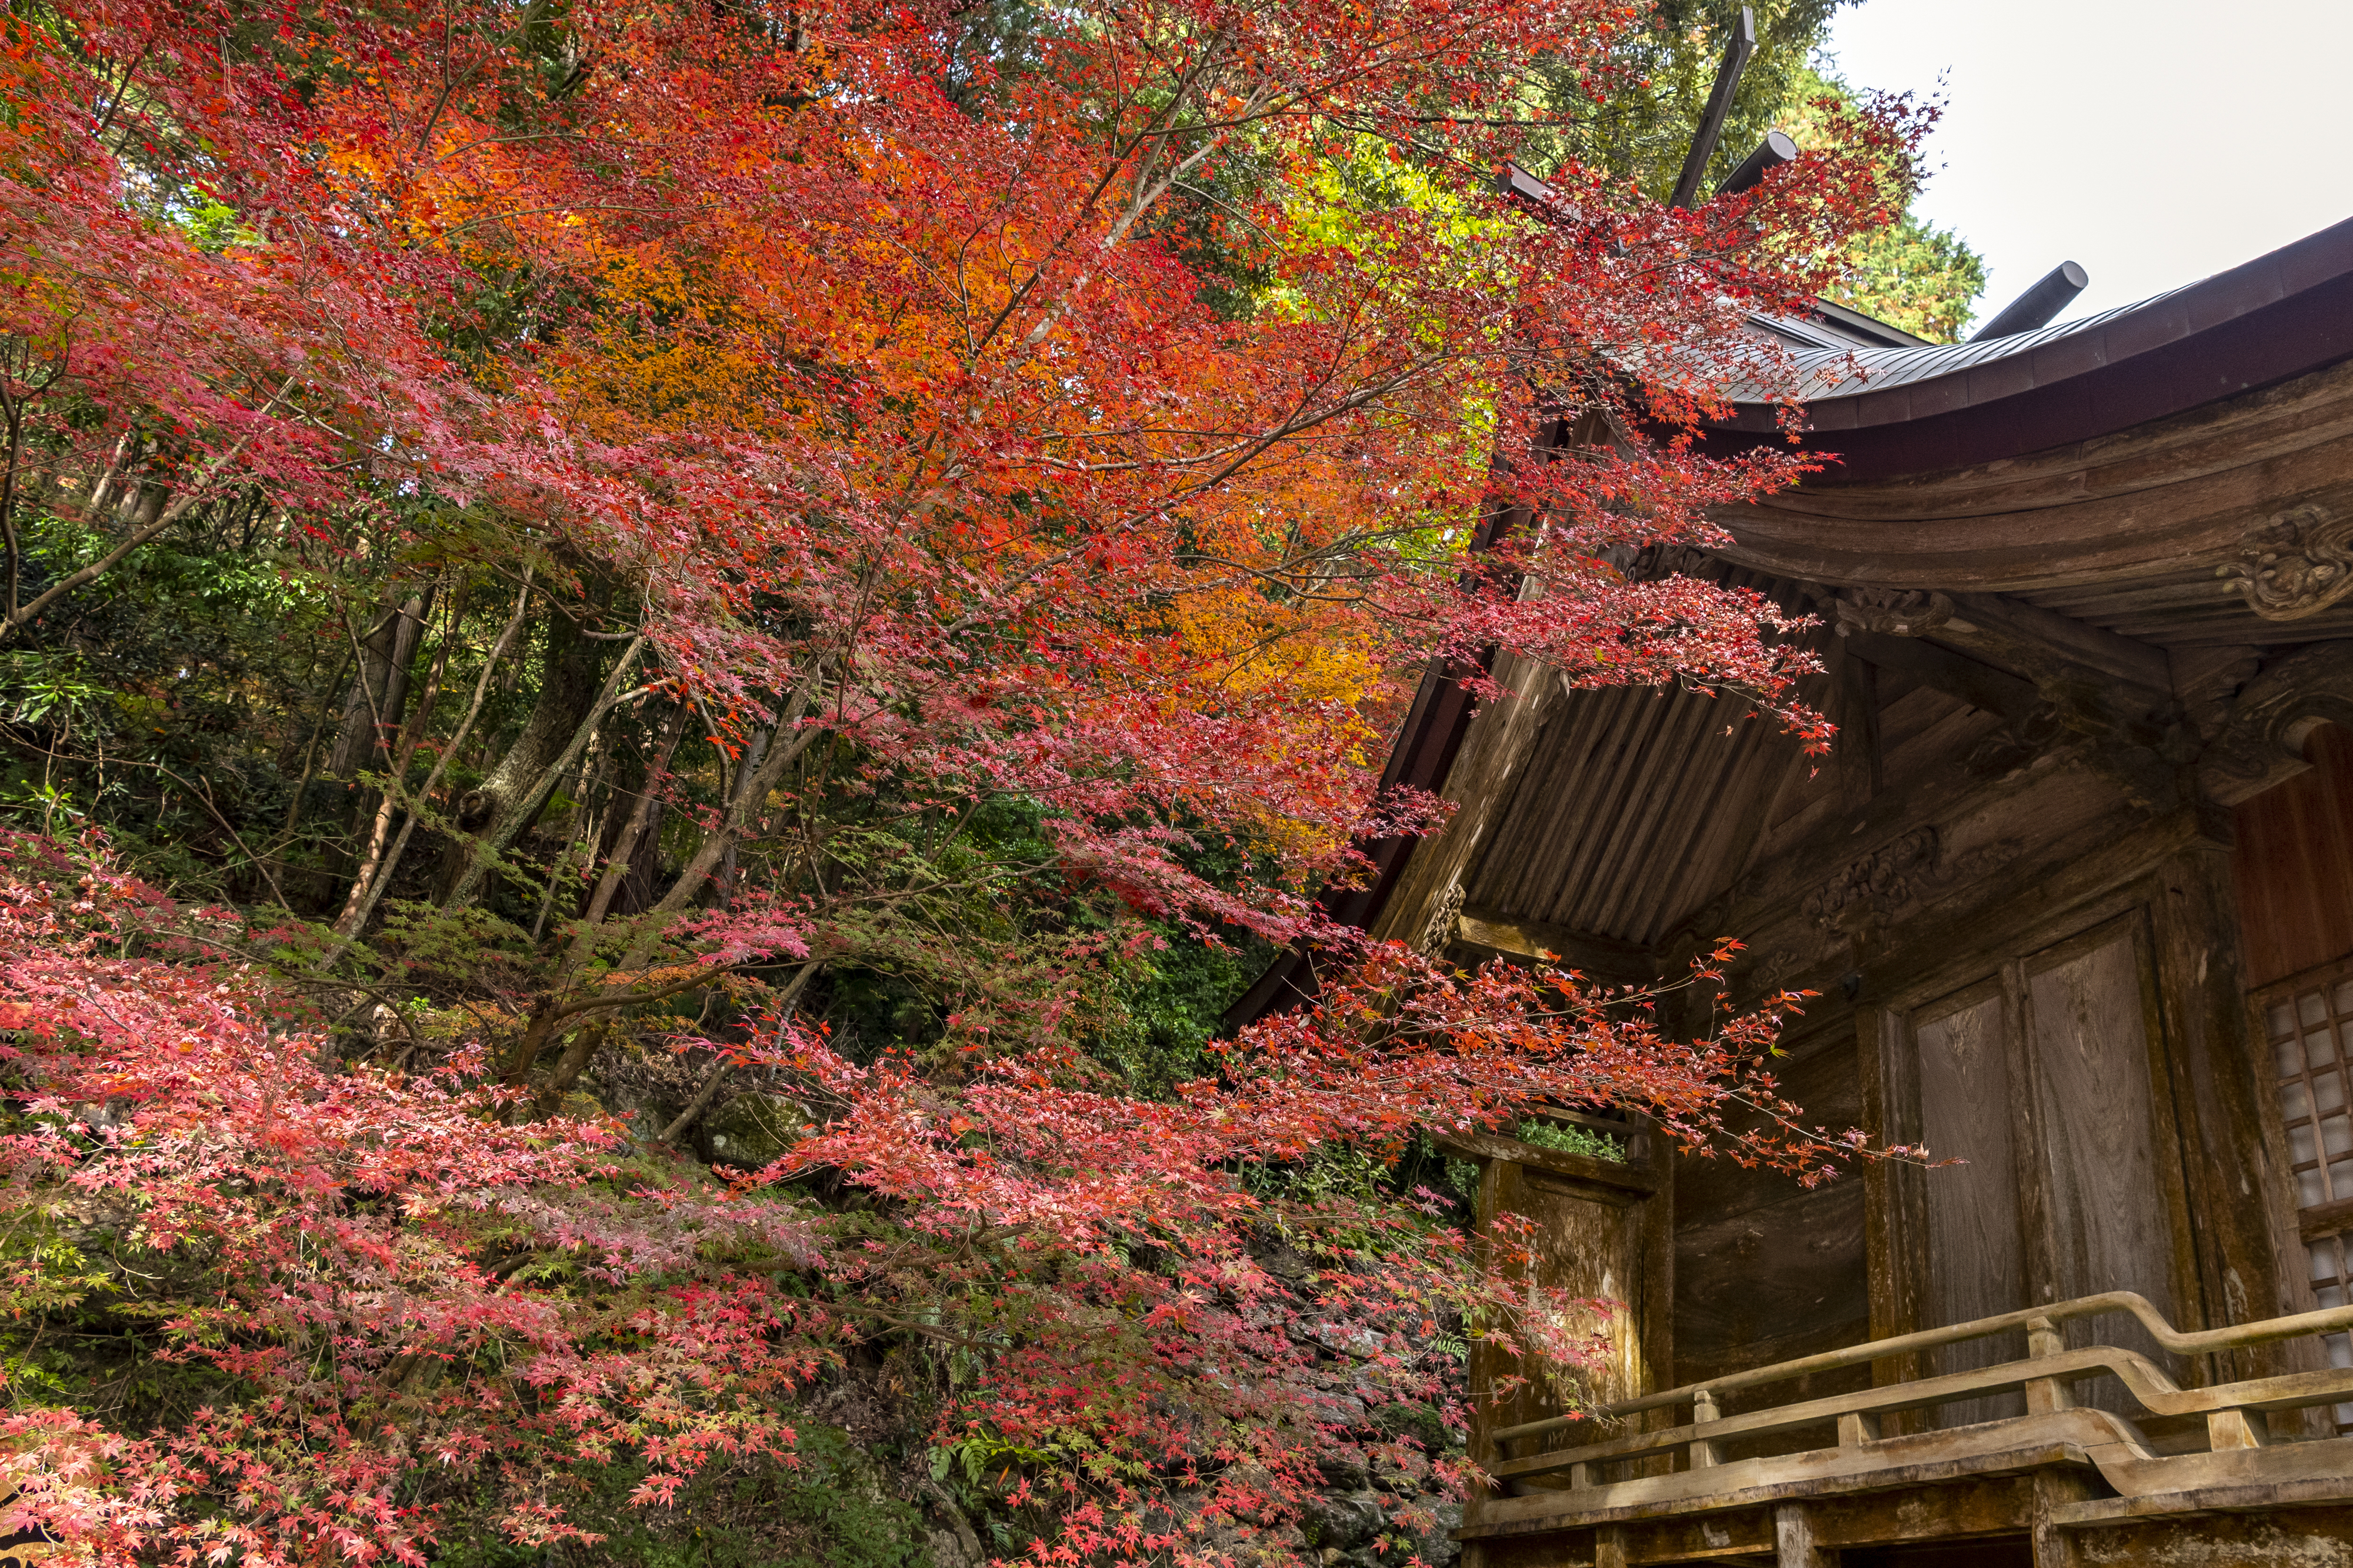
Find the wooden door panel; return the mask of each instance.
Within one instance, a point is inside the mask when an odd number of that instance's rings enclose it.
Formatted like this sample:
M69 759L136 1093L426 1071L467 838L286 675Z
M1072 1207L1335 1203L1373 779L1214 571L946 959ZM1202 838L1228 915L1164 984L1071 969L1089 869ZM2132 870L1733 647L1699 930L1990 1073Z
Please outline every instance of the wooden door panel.
M1919 1134L1934 1159L1967 1162L1928 1169L1922 1183L1926 1260L1922 1326L1964 1321L2045 1302L2112 1290L2133 1290L2178 1321L2172 1210L2180 1172L2163 1161L2153 1077L2149 964L2137 914L2004 965L1998 975L1913 1012ZM1934 1358L1937 1371L1962 1371L2025 1355L2023 1332L1944 1349ZM2069 1325L2070 1344L2115 1343L2169 1361L2131 1319L2115 1316ZM1936 1424L1947 1426L2024 1413L2021 1397L2010 1395L1946 1408ZM2104 1379L2081 1387L2085 1403L2126 1408L2122 1386Z
M1990 981L1920 1010L1915 1016L1922 1136L1933 1159L1967 1162L1928 1170L1925 1182L1928 1261L1928 1326L1942 1326L2011 1310L2026 1304L2026 1279L2019 1218L2020 1198L2012 1124L2013 1092L2003 990L1998 981ZM1937 1354L1938 1372L1958 1372L2010 1360L2024 1352L2023 1333L1946 1347ZM1957 1426L2024 1414L2022 1399L2014 1393L1948 1406L1936 1418L1939 1426Z
M1503 1215L1526 1221L1527 1254L1519 1262L1528 1287L1525 1310L1549 1313L1555 1293L1610 1306L1599 1315L1572 1313L1574 1331L1599 1334L1608 1350L1597 1363L1574 1373L1579 1398L1603 1405L1666 1386L1671 1365L1672 1247L1664 1228L1665 1208L1638 1192L1535 1169L1508 1159L1487 1159L1482 1175L1476 1226L1492 1237ZM1568 1369L1527 1366L1488 1337L1471 1343L1469 1373L1476 1397L1474 1451L1483 1451L1486 1431L1558 1415L1566 1390L1550 1381ZM1588 1433L1557 1434L1550 1447L1595 1440ZM1537 1489L1567 1485L1566 1475L1527 1482ZM1512 1324L1514 1336L1527 1335L1535 1323Z
M2132 1290L2148 1299L2169 1321L2177 1321L2168 1180L2156 1149L2145 963L2135 924L2123 924L2029 961L2025 974L2028 1033L2037 1070L2041 1167L2052 1272L2042 1299L2062 1300L2108 1290ZM2163 1364L2168 1360L2136 1321L2113 1316L2067 1326L2070 1344L2111 1343L2143 1351ZM2128 1408L2120 1385L2101 1379L2090 1402L2121 1410Z

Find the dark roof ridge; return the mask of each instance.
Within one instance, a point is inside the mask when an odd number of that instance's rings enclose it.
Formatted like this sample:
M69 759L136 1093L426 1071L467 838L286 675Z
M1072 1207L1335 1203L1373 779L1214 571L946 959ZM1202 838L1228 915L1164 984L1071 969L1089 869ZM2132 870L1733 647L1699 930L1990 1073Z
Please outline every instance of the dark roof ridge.
M1927 347L1798 348L1791 353L1807 408L1804 444L1844 459L1814 483L1884 479L2016 457L2103 436L2316 371L2353 356L2353 219L2348 219L2232 268L2166 293L2082 319L1998 339ZM1717 430L1710 445L1732 448L1776 439L1776 408L1759 387L1735 390L1737 415Z

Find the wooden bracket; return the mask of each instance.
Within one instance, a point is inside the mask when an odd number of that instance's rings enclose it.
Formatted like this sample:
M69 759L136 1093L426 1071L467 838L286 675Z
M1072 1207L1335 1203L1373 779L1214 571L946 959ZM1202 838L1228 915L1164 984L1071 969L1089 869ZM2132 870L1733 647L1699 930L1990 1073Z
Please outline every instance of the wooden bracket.
M1858 1447L1866 1442L1880 1440L1882 1429L1879 1416L1869 1413L1851 1412L1838 1417L1838 1443L1841 1447Z
M2210 1449L2217 1451L2262 1447L2268 1445L2267 1425L2258 1417L2251 1419L2250 1413L2242 1408L2211 1412L2206 1415Z

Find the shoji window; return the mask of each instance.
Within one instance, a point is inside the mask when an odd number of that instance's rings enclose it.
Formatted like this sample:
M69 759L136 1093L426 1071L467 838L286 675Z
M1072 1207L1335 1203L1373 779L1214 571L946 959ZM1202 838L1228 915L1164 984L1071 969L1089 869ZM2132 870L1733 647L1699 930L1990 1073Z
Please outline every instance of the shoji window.
M2266 988L2257 998L2272 1048L2283 1127L2297 1194L2300 1223L2314 1292L2321 1308L2344 1305L2353 1286L2353 959L2310 975ZM2353 1339L2339 1333L2325 1341L2332 1366L2353 1367ZM2353 1403L2336 1407L2339 1426L2353 1426Z

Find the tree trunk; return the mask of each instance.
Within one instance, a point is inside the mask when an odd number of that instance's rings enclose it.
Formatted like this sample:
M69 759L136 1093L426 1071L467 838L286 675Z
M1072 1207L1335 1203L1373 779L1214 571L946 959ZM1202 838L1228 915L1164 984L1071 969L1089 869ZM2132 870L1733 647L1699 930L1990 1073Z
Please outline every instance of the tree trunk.
M447 904L461 881L477 839L508 844L528 828L547 798L542 785L549 770L560 761L597 703L602 650L569 616L557 613L550 616L536 701L522 733L478 785L459 799L456 815L461 833L446 855L436 901Z
M772 724L755 732L738 765L738 774L728 802L731 812L743 804L756 783L765 751L776 730ZM733 897L737 867L737 845L732 836L724 847L712 888L712 902L723 907Z
M401 721L385 766L394 786L375 798L372 829L335 928L340 935L354 936L374 900L371 896L390 840L393 818L403 799L407 771L422 739L431 723L442 677L465 609L467 591L462 581L455 591L445 632L430 668L417 711ZM407 666L396 664L394 672L399 683L396 702L406 708ZM400 638L396 638L395 652L397 657ZM430 589L423 597L429 604Z
M378 765L399 726L407 699L408 668L415 655L434 592L429 587L385 615L361 643L361 662L346 697L341 724L325 769L329 775L348 780L362 770Z
M668 780L670 760L692 714L689 705L678 704L661 731L650 759L638 747L622 753L621 769L616 782L614 802L596 856L607 868L584 918L592 926L608 914L624 917L642 912L658 899L661 868L659 837L666 805L659 796Z

